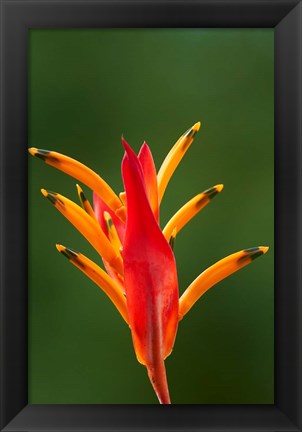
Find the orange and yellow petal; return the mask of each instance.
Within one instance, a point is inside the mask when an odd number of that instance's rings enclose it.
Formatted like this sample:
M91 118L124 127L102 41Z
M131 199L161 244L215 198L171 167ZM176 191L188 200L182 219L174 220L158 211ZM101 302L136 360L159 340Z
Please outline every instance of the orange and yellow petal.
M163 234L169 242L174 228L178 234L183 227L200 211L223 189L223 185L219 184L197 195L188 202L178 210L176 214L171 218L163 230Z
M200 128L201 124L199 121L195 124L182 135L174 145L164 160L160 168L157 176L158 186L158 190L159 204L161 201L163 196L170 179L181 160L192 143L196 134Z
M44 196L48 198L53 205L66 217L91 244L103 258L110 263L110 265L114 267L118 273L123 274L123 264L120 256L117 256L115 251L110 242L96 221L90 216L79 206L70 200L60 194L42 189L41 191Z
M86 197L84 193L82 188L77 184L76 185L77 191L80 202L83 209L95 220L97 220L94 212L92 207L90 203Z
M211 266L198 276L191 284L180 298L179 303L179 318L182 319L184 315L188 312L201 296L209 289L219 282L253 261L258 257L266 253L269 248L261 246L263 247L256 247L244 250L230 255Z
M98 194L114 212L115 211L120 208L122 204L119 198L105 181L95 172L80 162L72 158L56 152L42 149L30 148L29 151L30 154L41 159L46 163L66 173L86 185Z

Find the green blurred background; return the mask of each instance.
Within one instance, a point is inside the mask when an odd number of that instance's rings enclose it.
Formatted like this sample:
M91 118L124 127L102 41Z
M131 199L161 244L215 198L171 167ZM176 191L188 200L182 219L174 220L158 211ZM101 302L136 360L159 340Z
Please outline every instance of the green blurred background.
M203 126L167 188L161 211L162 227L177 209L196 194L218 183L224 183L225 189L177 237L175 246L180 292L205 268L227 255L242 249L259 245L270 245L270 252L207 292L180 324L174 349L166 364L172 402L178 404L269 404L274 402L273 367L273 113L273 31L269 29L94 29L54 30L30 30L29 72L29 146L55 150L78 159L102 175L117 192L123 189L120 172L120 164L123 154L120 138L122 133L137 152L144 139L151 146L157 169L172 145L185 130L200 120ZM39 192L42 187L59 192L76 201L75 180L35 158L29 157L29 403L107 403L114 404L135 403L156 404L157 400L144 369L136 360L129 330L114 307L101 290L55 250L55 243L60 243L80 251L100 264L100 259L90 245L51 205ZM87 197L92 193L84 187Z

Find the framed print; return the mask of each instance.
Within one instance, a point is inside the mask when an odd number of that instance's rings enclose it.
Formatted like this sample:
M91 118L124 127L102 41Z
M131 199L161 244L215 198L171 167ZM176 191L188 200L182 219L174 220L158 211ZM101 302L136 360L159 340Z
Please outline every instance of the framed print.
M1 426L2 430L246 430L301 430L301 317L300 286L301 152L301 1L239 2L155 2L13 1L1 2L2 25L1 70L2 97L1 266Z

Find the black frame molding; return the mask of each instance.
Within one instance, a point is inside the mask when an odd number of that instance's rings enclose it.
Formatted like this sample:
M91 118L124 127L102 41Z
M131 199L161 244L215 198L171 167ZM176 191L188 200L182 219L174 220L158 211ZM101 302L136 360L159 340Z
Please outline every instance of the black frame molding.
M2 431L72 431L181 431L220 431L233 430L302 432L301 313L301 147L302 9L302 0L142 0L138 1L120 0L1 0L1 188L1 260L1 329L1 401L0 426ZM251 27L272 27L275 32L275 229L276 251L275 276L275 405L174 405L170 406L142 405L28 405L27 396L27 161L27 59L28 29L49 27Z

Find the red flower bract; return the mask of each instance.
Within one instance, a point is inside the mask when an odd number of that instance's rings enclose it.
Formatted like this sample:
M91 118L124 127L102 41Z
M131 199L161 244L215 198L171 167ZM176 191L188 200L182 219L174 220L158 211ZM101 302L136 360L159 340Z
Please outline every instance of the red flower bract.
M124 272L124 282L126 293L129 322L136 354L139 361L147 367L152 383L159 398L163 403L167 403L169 398L166 386L163 381L164 369L164 359L172 350L178 325L178 289L176 267L174 256L170 246L161 231L153 213L147 194L142 167L136 155L127 143L123 141L126 152L122 164L122 171L127 200L127 216L125 238L123 248Z

